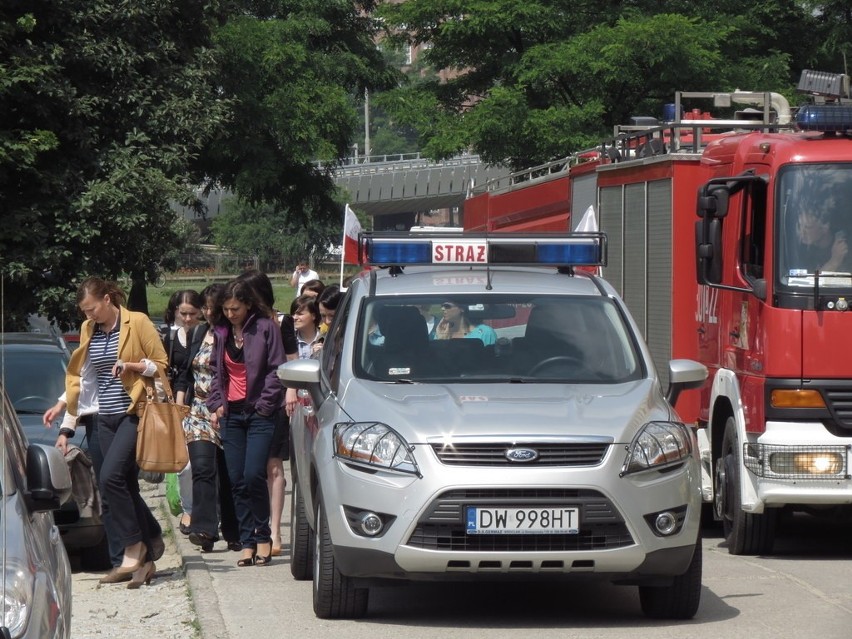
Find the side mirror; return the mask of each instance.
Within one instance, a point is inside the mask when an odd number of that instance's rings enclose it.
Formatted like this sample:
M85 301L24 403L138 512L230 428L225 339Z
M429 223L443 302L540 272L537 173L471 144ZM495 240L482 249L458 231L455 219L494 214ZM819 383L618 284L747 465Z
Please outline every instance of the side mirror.
M716 218L705 218L696 222L695 232L697 280L699 284L711 285L722 283L722 222Z
M697 206L696 211L698 216L702 218L724 218L727 214L730 195L730 191L726 185L722 184L706 184L699 188Z
M312 359L300 359L286 362L277 368L277 375L284 385L289 388L306 389L309 393L316 409L320 406L324 400L320 385L321 377L320 362Z
M26 470L27 486L24 496L26 502L31 512L39 512L57 509L70 498L72 490L71 478L70 473L61 452L55 448L39 444L32 444L27 448L26 459Z
M695 389L702 387L708 375L708 369L702 364L692 360L680 359L670 360L669 367L669 377L670 383L666 393L666 398L669 403L674 406L680 394L683 390Z

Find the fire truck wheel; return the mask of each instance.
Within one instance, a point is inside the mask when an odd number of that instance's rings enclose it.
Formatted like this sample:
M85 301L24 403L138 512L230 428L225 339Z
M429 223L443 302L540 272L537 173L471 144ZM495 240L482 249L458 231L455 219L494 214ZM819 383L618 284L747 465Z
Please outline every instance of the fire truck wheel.
M639 586L640 603L643 613L650 618L665 619L690 619L696 614L700 601L702 573L702 543L699 535L691 562L686 572L682 575L675 577L671 585L663 587L655 586Z
M742 510L741 505L740 491L742 467L741 457L742 451L738 440L734 417L729 417L726 424L721 453L716 465L715 490L716 511L722 522L724 534L730 555L757 555L771 552L774 542L777 517L777 509L768 509L762 514L749 513Z

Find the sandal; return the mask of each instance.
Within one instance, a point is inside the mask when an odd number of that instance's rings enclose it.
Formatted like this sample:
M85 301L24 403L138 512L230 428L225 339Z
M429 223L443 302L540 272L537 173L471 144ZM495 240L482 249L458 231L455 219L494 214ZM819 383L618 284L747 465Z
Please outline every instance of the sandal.
M264 555L257 553L254 558L254 562L256 566L266 566L271 563L272 553L272 546L270 542L265 543L260 545L268 545L269 549L269 554Z
M243 557L237 561L237 567L246 567L250 566L255 565L256 559L255 549L242 549L245 550L250 550L252 554L247 557Z

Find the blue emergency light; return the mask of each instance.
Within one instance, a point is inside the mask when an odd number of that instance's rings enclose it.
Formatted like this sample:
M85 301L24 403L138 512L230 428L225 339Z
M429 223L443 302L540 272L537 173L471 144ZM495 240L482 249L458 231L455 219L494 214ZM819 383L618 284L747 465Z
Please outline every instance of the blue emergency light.
M360 235L361 263L379 266L436 265L459 266L602 266L606 265L606 234L598 232L586 233L532 234L500 233L496 234L466 233L449 233L408 235L397 233L364 233Z
M796 115L796 122L799 129L803 131L811 131L831 133L838 133L852 130L852 106L838 105L808 105L800 107Z

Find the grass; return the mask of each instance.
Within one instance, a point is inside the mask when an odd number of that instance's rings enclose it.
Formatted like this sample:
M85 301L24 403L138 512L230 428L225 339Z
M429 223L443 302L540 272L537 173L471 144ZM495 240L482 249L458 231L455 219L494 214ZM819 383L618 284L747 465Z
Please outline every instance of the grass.
M179 278L172 274L167 274L165 286L157 288L152 285L147 286L148 307L149 315L156 324L162 320L169 299L176 291L190 289L200 292L208 285L214 282L226 283L230 276L212 276L208 278ZM289 312L290 303L296 296L295 289L289 285L289 274L274 274L270 276L273 286L276 309L282 312ZM339 271L333 271L320 269L319 273L322 280L327 284L336 284L339 280ZM349 275L357 273L359 269L347 265L345 275Z
M161 288L157 288L151 285L147 287L148 306L149 316L156 322L162 320L169 299L177 291L191 289L199 292L213 281L226 281L219 278L214 280L206 279L191 279L185 280L167 279L165 286ZM274 295L277 309L284 311L289 311L289 304L295 296L295 291L284 278L272 278Z

